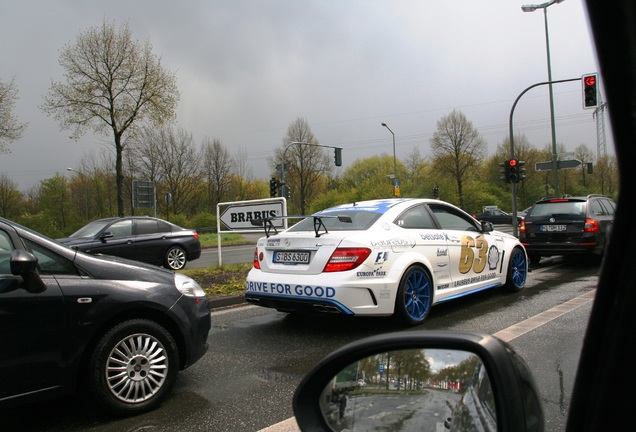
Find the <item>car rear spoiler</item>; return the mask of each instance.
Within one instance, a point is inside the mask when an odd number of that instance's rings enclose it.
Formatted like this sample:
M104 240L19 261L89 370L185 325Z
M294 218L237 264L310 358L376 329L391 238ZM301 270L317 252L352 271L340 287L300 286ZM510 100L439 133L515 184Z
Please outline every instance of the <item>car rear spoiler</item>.
M299 215L291 216L273 216L265 218L253 219L251 220L251 224L255 226L262 226L264 229L266 237L269 237L272 230L274 231L274 234L278 234L278 229L273 225L273 220L282 219L300 219L313 218L314 231L317 238L323 234L329 232L321 219L330 219L337 218L340 222L347 223L352 223L351 217L347 215L319 215L301 216ZM321 233L321 227L325 231Z

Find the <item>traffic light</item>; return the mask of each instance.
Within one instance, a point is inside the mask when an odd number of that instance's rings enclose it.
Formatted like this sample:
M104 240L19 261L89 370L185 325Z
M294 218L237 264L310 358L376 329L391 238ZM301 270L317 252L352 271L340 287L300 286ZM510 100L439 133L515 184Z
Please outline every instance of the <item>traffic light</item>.
M518 183L526 178L524 164L525 166L525 161L518 160L517 163L517 178L516 182Z
M342 148L334 148L334 152L335 166L341 166L342 164Z
M505 181L506 183L510 183L509 171L508 166L509 168L509 161L506 161L499 164L500 168L500 179Z
M589 109L594 108L598 106L598 82L596 73L589 75L582 75L583 95L583 109Z
M277 195L279 183L277 179L273 178L270 181L270 197L276 197Z
M438 186L434 186L432 190L433 194L433 198L438 199L439 199L439 188Z
M517 183L519 180L518 165L518 161L515 159L511 159L507 161L508 168L507 166L508 174L508 183Z

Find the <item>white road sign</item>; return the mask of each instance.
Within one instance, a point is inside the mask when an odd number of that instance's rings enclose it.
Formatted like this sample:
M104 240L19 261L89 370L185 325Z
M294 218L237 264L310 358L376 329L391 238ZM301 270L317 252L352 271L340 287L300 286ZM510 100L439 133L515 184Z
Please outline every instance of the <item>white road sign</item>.
M233 230L249 229L252 230L259 228L250 222L255 219L259 219L274 216L283 216L283 201L276 202L268 202L256 204L251 204L245 205L237 204L229 205L220 216L220 220L228 229ZM284 227L284 219L274 219L273 223L275 227L280 228Z

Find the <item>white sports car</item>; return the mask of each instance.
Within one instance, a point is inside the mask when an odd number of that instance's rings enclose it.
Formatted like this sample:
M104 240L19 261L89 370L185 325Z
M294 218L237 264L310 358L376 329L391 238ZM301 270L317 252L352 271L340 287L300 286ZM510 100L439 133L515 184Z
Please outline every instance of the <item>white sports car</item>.
M382 316L395 315L412 326L422 322L435 304L486 289L503 286L513 292L522 289L526 281L528 261L525 250L516 237L492 229L492 223L479 222L462 210L448 203L432 199L401 199L397 198L359 202L332 207L305 218L287 230L277 233L271 218L261 219L252 223L264 225L266 236L258 240L254 257L254 266L247 276L245 297L248 302L286 312L299 313L313 311L351 315Z

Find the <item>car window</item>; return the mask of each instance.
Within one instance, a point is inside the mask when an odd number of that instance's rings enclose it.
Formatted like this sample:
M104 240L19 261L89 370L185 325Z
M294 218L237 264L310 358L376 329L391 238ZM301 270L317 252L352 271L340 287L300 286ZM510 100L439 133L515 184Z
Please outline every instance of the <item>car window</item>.
M49 275L79 275L73 263L45 248L27 239L24 239L25 244L30 251L38 260L38 269L40 274Z
M436 227L433 220L425 207L420 205L409 209L400 215L394 222L398 226L409 229L435 229Z
M0 274L11 274L10 264L10 260L11 254L14 249L13 244L8 234L4 231L0 229Z
M322 213L316 216L322 216L322 222L329 231L339 231L362 230L368 229L381 215L380 213L365 211L338 211L340 212L328 213ZM294 232L299 231L314 231L314 217L307 217L293 226L290 230ZM351 218L351 222L344 222L339 220L336 216L348 216Z
M600 202L600 204L604 209L606 215L608 215L613 216L615 212L615 206L614 202L608 199L602 199L598 201Z
M566 214L584 216L585 214L585 203L580 201L567 201L557 202L551 201L553 202L548 202L536 203L529 216L549 216L557 214Z
M599 200L594 200L590 202L590 209L592 214L595 215L604 215L608 214L601 204Z
M158 225L157 221L150 219L146 220L144 219L140 219L135 222L136 235L142 235L155 233L159 232Z
M107 230L109 232L115 237L119 237L130 236L132 235L132 220L126 219L127 220L118 221L112 224Z
M161 221L157 221L156 232L162 233L165 232L171 232L172 230L172 226L167 223Z
M428 206L433 212L442 229L453 230L473 231L477 231L475 223L471 221L466 217L451 207L433 204Z

